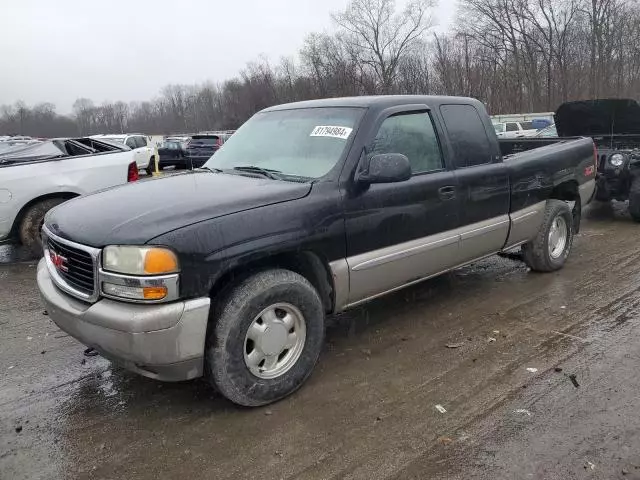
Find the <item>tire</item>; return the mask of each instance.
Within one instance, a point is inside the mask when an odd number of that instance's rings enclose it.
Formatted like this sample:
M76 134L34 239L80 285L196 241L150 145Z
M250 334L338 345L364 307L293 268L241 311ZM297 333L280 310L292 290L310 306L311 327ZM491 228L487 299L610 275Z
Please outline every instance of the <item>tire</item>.
M242 406L254 407L268 404L288 396L299 388L311 374L319 357L324 341L324 310L318 294L311 284L299 274L286 270L277 269L260 272L241 281L229 290L212 310L206 347L205 374L216 389L232 402ZM266 321L267 315L260 316L276 305L288 309L286 318L296 318L289 315L292 306L303 318L304 330L297 323L295 328L284 327L266 328L264 332L272 332L273 338L262 337L267 347L258 348L258 343L251 340L250 327L265 328L261 325L273 325ZM260 368L257 361L253 362L254 371L250 370L249 363L254 354L258 357L269 348L273 349L268 358L276 358L278 363L268 372L267 362ZM296 332L296 338L302 339L293 347L278 354L281 344L269 343L276 337L284 341L283 335L290 339L292 332ZM278 368L289 368L276 375ZM281 318L276 317L274 322L285 322ZM275 376L267 378L273 372Z
M52 208L65 201L63 198L53 198L41 201L33 205L27 209L22 218L19 227L19 235L22 245L28 249L34 256L42 256L42 251L41 230L45 214Z
M522 250L525 263L534 271L539 272L551 272L561 269L564 265L570 253L574 237L573 217L572 212L566 202L559 200L552 199L547 201L544 218L543 222L535 238L523 246ZM552 251L554 244L550 244L552 227L557 218L560 225L563 221L566 228L566 232L564 245L560 251L560 243L555 243L558 248L555 252Z
M636 177L632 182L630 187L629 198L629 211L630 215L635 222L640 222L640 177Z

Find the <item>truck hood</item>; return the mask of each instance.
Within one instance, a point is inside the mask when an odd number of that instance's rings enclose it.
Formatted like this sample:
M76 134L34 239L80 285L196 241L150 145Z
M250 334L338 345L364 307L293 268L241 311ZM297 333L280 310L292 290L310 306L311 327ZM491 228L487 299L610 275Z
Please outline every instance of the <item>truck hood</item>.
M71 200L51 210L45 218L46 227L60 237L82 244L97 247L113 244L143 244L162 234L199 222L255 208L302 198L310 192L311 184L297 183L210 172L205 170L146 180L106 190Z
M555 121L559 137L586 136L599 136L617 134L640 134L640 106L635 100L625 99L602 99L596 100L569 102L562 104L555 113Z

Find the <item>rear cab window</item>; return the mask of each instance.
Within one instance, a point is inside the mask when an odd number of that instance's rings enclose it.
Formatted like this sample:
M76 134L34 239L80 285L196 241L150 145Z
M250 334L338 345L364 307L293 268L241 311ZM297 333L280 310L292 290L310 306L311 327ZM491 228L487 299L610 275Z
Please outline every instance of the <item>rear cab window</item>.
M488 136L482 118L474 106L462 104L441 105L440 110L451 145L456 168L462 168L492 163L493 148ZM509 125L507 122L507 131Z
M135 141L138 148L145 147L147 146L147 142L145 137L141 136L137 136L136 138L135 136Z
M132 149L134 149L138 148L137 143L136 145L135 137L128 137L126 140L125 145Z

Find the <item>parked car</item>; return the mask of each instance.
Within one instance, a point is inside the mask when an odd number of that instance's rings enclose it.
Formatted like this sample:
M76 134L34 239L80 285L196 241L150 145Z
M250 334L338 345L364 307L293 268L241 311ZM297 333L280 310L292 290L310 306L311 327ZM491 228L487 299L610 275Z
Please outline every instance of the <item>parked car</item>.
M590 138L561 141L515 155L509 152L513 141L498 142L483 104L470 98L415 96L386 96L316 100L272 107L255 114L201 169L91 195L53 210L45 220L45 257L38 266L38 284L51 318L67 333L135 372L161 380L185 380L205 375L230 401L247 406L263 405L285 397L301 386L313 371L323 346L325 317L499 252L522 245L524 261L535 271L548 272L562 268L571 251L575 231L579 228L581 207L589 201L595 186L594 147ZM80 289L73 283L80 272L60 259L68 251L91 273ZM501 147L508 153L504 162Z
M534 118L531 122L531 128L537 130L535 131L539 131L550 126L553 122L547 119L543 118Z
M606 202L612 200L629 201L629 213L635 221L640 222L640 106L634 99L601 99L595 100L564 103L558 109L555 116L558 133L560 137L591 136L598 147L599 157L597 172L597 181L596 200Z
M114 142L125 145L131 149L134 153L136 162L138 169L145 169L149 175L153 172L156 160L156 150L150 143L147 136L142 134L112 134L108 135L96 135L91 138L97 138L109 142Z
M169 140L165 140L158 149L159 158L158 165L159 170L163 170L164 168L172 166L178 169L184 169L187 165L185 158L186 153L185 150L185 144L179 141Z
M537 132L537 128L534 127L532 121L526 121L524 122L503 122L493 123L494 129L499 138L513 138L533 136Z
M61 203L74 197L137 179L137 170L132 150L124 146L118 146L89 138L69 138L24 145L16 145L9 149L0 151L0 243L20 242L34 253L40 254L42 250L40 231L44 217L48 210Z
M192 168L197 168L202 167L221 146L230 138L233 133L232 131L226 131L224 132L218 132L204 133L193 135L187 144L186 149L186 155L187 167Z

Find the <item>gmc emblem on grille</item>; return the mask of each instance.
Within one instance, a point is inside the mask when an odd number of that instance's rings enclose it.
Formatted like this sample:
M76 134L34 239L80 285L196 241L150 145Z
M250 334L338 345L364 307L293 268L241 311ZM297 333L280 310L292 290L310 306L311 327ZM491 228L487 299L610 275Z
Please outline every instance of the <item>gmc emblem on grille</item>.
M64 272L68 272L67 262L67 258L66 258L51 250L50 251L50 258L53 264L57 269L62 271Z

